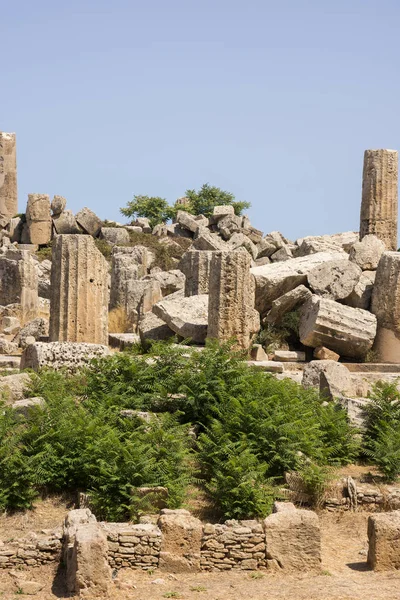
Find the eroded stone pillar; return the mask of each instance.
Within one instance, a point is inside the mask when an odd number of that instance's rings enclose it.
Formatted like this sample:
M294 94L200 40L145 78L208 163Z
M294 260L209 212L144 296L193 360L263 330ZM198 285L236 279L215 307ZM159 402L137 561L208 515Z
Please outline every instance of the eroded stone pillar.
M38 308L38 274L36 261L28 251L20 250L11 247L0 255L0 305L18 304L21 305L21 318L23 322L33 319L37 316Z
M209 288L210 266L213 252L209 251L189 250L183 255L178 268L183 272L186 278L185 283L185 296L208 294Z
M360 216L360 239L369 234L373 234L384 242L387 250L397 250L398 191L398 152L394 150L380 149L376 150L366 150L364 156L361 211Z
M18 212L17 181L16 150L16 137L15 133L10 133L0 132L0 227L5 227L8 223Z
M108 263L96 247L93 239L89 236L69 234L56 236L53 244L52 259L50 303L50 341L60 341L83 342L102 344L108 345Z
M26 220L28 228L30 243L40 245L47 244L50 242L52 233L52 221L50 207L50 199L48 195L38 194L29 194L28 199L26 213Z
M378 354L380 360L384 362L400 363L400 253L396 252L385 252L382 256L379 262L372 294L371 311L376 315L378 327L374 348Z
M254 309L255 297L255 285L254 278L250 271L251 260L248 252L236 251L212 252L210 269L208 319L208 330L207 337L220 340L221 342L235 339L238 347L244 349L249 349L254 335L260 328L260 322L259 313Z

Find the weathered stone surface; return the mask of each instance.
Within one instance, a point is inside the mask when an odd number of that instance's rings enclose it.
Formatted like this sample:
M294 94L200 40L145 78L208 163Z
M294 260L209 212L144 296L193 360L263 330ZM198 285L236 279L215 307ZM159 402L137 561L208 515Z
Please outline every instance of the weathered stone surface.
M257 361L253 360L250 360L246 362L250 366L267 372L278 373L283 373L283 363L278 361L270 360L261 360Z
M0 378L0 396L3 396L8 404L23 399L31 383L31 377L26 373L17 373L19 374L8 375Z
M203 294L208 294L209 288L210 266L211 264L212 252L208 251L188 250L182 257L178 268L185 274L185 296L189 296Z
M271 305L271 309L266 316L266 321L273 324L279 322L285 314L292 311L302 304L312 296L312 292L303 285L299 285L299 286L273 301Z
M38 317L30 321L19 330L13 339L13 342L22 347L26 347L26 339L29 337L33 337L34 341L39 340L40 337L47 337L49 334L49 324L48 320L40 317Z
M300 285L307 283L307 276L313 268L328 261L343 258L343 253L333 253L323 252L314 254L310 256L302 257L282 262L268 264L263 266L253 267L250 272L255 276L256 286L256 308L261 314L265 315L270 308L273 301L283 295Z
M178 269L167 271L159 271L146 276L145 280L152 280L158 283L160 287L161 291L163 297L167 296L185 288L185 276L182 271Z
M352 378L350 373L344 365L333 360L315 360L307 364L303 372L302 384L304 388L316 388L322 394L326 395L331 399L346 396L352 396L354 393L354 387Z
M274 352L274 360L285 362L304 362L306 357L305 356L305 352L299 351L276 350Z
M60 235L63 234L81 234L81 230L80 230L73 213L71 210L65 210L57 216L55 214L53 217L53 223L56 233Z
M16 152L16 138L15 133L10 133L0 132L0 227L5 227L12 217L14 217L18 212L17 179Z
M353 245L359 240L359 233L350 231L342 233L329 235L315 236L307 236L296 240L297 249L295 255L299 257L313 254L317 252L344 251L348 253Z
M108 356L110 352L107 346L98 344L65 342L53 342L47 343L41 342L37 342L26 347L23 353L21 361L21 370L30 368L35 371L45 368L50 368L56 370L65 369L71 372L78 370L82 367L87 365L93 359Z
M272 254L270 258L272 262L277 262L289 260L294 257L293 256L291 249L286 245L281 248Z
M25 417L28 417L31 410L37 407L43 408L45 405L45 400L40 397L32 397L34 398L24 399L13 402L12 409L17 413Z
M325 346L343 356L352 357L363 357L372 346L376 333L376 317L365 310L348 307L328 299L312 296L300 309L301 314L299 332L300 340L304 345L312 347Z
M378 149L380 150L366 150L364 156L361 211L360 212L360 237L361 241L367 234L374 234L384 242L387 250L397 251L397 227L398 205L398 153L394 150Z
M166 340L174 336L175 332L161 319L152 312L148 312L142 316L139 322L138 330L142 343L149 341L155 341Z
M346 410L349 421L351 424L360 429L365 428L365 414L364 410L366 406L370 403L370 399L364 398L353 398L343 397L339 399L340 405Z
M157 525L163 534L161 552L169 554L168 566L171 566L172 557L180 557L185 562L173 560L174 568L173 572L181 572L197 570L200 568L200 555L203 526L201 521L193 516L186 510L181 509L177 510L162 509ZM167 557L163 557L165 562Z
M37 263L38 279L38 291L39 297L43 298L50 299L50 290L51 268L51 261L47 259Z
M379 261L385 249L385 245L383 241L379 239L374 235L365 235L362 240L355 243L352 247L349 254L349 260L356 264L364 271L372 271L377 269Z
M114 245L125 246L129 243L130 240L128 231L124 228L120 227L121 228L115 227L102 227L100 233L100 237L105 240L109 243Z
M21 326L20 320L16 317L12 316L8 316L4 315L0 320L0 330L9 335L13 334L15 335L20 330Z
M231 237L229 241L229 245L231 250L236 250L240 248L244 248L249 254L254 261L257 257L258 252L257 247L244 233L234 233Z
M376 276L376 271L363 271L357 284L352 292L343 302L347 305L356 308L360 308L366 310L370 310L373 289Z
M76 530L74 545L71 558L67 563L67 580L68 590L89 598L98 597L107 597L109 593L111 584L111 569L108 563L108 549L107 538L99 523L94 522L79 525Z
M220 234L225 241L229 240L233 234L242 230L242 217L232 214L234 215L226 215L222 218L218 218L217 225L218 230Z
M234 215L234 207L231 205L218 205L214 207L213 212L213 217L221 218L227 215Z
M180 226L189 231L193 233L196 233L199 227L199 223L195 220L194 216L184 211L178 210L176 217L176 221Z
M400 569L400 511L398 510L392 512L373 515L368 518L368 539L369 543L368 556L368 565L376 571L383 571L396 570Z
M21 304L21 315L23 321L36 316L38 308L38 278L36 262L29 252L17 250L12 246L4 252L0 254L0 305Z
M268 361L268 356L264 350L261 344L253 344L252 349L251 347L250 358L254 361Z
M9 227L10 240L13 244L15 242L20 244L21 240L22 232L24 223L23 219L20 217L14 217L10 220L8 228Z
M326 263L319 265L310 271L307 278L310 286L316 294L335 300L341 300L346 298L351 294L360 278L362 271L355 263L351 262L347 259L339 260L326 261Z
M371 310L377 317L378 327L375 348L379 355L380 361L387 362L400 363L400 253L396 252L385 252L382 256L379 262L372 295Z
M86 207L85 207L77 213L75 218L77 222L87 234L91 235L95 237L99 234L102 227L102 221L93 211Z
M14 343L9 341L3 337L0 336L0 355L11 355L16 353L18 349L18 345Z
M271 515L264 520L264 529L266 537L266 553L268 561L276 561L281 569L287 572L300 573L318 571L321 567L321 536L318 516L314 512L306 510L291 510L283 512L278 512Z
M52 214L53 216L57 216L59 215L65 210L67 202L65 198L61 196L57 195L55 195L51 203L51 208Z
M29 234L29 239L30 243L40 245L49 243L51 239L52 229L52 223L50 209L50 199L48 195L36 194L29 194L26 211L26 218Z
M254 309L255 292L254 279L250 272L250 258L245 252L218 252L214 253L211 260L209 288L208 323L208 338L224 341L234 339L238 347L245 349L249 348L255 334L260 328L259 313Z
M319 346L314 349L313 355L315 359L319 360L323 360L338 361L340 357L340 355L333 351L323 346Z
M184 338L190 339L195 343L204 343L207 334L208 314L208 295L204 294L185 298L167 297L153 306L153 313L164 321L175 333Z
M107 284L108 264L100 252L96 247L93 240L90 236L76 235L60 235L54 239L52 254L51 290L50 332L50 341L87 342L97 344L108 344L108 288Z
M198 235L194 241L192 248L196 250L207 251L215 251L222 250L227 248L227 244L216 234L210 233L206 228L202 228L198 233Z

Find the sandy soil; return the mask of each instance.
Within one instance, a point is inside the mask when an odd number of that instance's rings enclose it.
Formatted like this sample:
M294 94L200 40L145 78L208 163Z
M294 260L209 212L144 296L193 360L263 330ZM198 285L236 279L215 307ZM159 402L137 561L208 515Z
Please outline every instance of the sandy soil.
M367 513L325 513L320 513L323 551L321 574L292 576L259 572L203 573L174 575L157 571L150 573L122 570L115 579L112 600L162 600L166 598L179 598L183 600L289 600L400 600L400 572L376 574L369 570L366 563L367 547ZM66 512L65 503L48 500L39 504L35 512L23 517L3 517L0 521L0 539L13 532L19 537L22 531L33 531L38 524L41 529L58 525ZM39 600L51 600L68 597L62 585L62 575L53 565L37 569L30 569L26 574L29 579L45 583L43 590L34 597ZM20 597L8 570L0 571L0 600L11 600Z

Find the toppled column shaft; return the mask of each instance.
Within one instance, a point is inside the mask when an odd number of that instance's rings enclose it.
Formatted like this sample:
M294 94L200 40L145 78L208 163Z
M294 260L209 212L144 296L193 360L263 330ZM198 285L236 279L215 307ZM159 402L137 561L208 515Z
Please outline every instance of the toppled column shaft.
M103 256L96 247L93 240L90 236L67 234L57 236L54 241L52 257L51 285L50 336L50 341L60 341L83 342L102 344L108 345L108 265Z
M10 133L0 132L0 227L5 227L13 216L17 215L18 210L17 185L16 150L16 137L14 133Z
M372 295L371 311L375 314L377 318L378 328L375 343L375 349L379 355L379 359L385 362L400 363L400 253L396 252L385 252L382 256L379 262Z
M207 337L222 341L235 340L239 348L248 349L254 335L260 328L259 313L254 309L255 297L255 285L254 278L250 271L251 260L248 252L236 251L223 251L219 252L213 252L210 267L209 294L208 323L208 332Z
M366 150L364 156L361 211L360 218L360 239L369 234L374 234L385 243L387 250L397 250L398 191L398 151L381 149L379 150Z

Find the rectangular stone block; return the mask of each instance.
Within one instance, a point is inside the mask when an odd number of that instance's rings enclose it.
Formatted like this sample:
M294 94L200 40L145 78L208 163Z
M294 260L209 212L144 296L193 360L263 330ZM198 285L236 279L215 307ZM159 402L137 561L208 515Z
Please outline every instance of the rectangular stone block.
M9 222L11 218L15 216L18 212L17 179L16 152L16 138L15 133L10 133L0 132L0 227L5 227Z
M400 511L393 511L393 512L374 515L369 517L368 522L368 538L369 542L368 559L368 563L370 567L377 571L383 571L396 570L400 569Z

